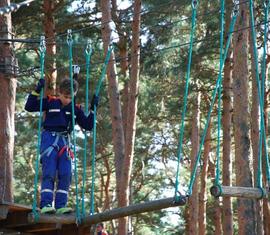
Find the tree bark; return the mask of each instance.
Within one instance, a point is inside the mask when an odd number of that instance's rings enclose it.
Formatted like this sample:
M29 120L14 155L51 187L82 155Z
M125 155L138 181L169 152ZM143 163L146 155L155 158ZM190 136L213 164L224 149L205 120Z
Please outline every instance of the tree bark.
M224 66L224 77L222 82L223 90L223 99L222 97L223 105L222 125L223 127L223 150L222 173L223 185L231 186L232 182L232 177L231 179L232 171L232 166L231 147L232 143L231 136L232 114L232 94L231 90L232 84L232 66L231 62L232 52L233 51L229 50ZM229 235L233 235L233 215L231 199L230 197L223 197L223 205L222 209L223 217L223 221L222 225L224 234ZM230 14L226 14L225 25L225 32L228 33L231 20ZM226 0L227 5L230 5L230 1ZM230 10L228 8L228 13Z
M108 64L107 72L107 76L109 84L109 88L108 90L110 103L110 107L112 122L112 126L113 142L115 157L116 175L117 181L121 179L121 174L122 164L124 157L124 148L125 144L124 135L124 131L122 121L120 98L118 87L118 80L116 75L115 62L114 64L115 59L114 52L112 52L110 60ZM111 22L110 0L101 0L102 20L102 37L104 45L104 50L106 55L110 42L111 34L112 30L108 22ZM117 195L119 195L119 182L117 185Z
M120 98L118 80L116 75L115 62L115 57L113 51L108 65L107 72L107 76L109 83L108 94L109 92L110 107L112 123L112 129L113 145L115 157L116 179L116 190L118 201L118 206L123 205L121 192L123 191L121 183L121 178L123 166L125 151L125 143L123 123L121 107L120 102ZM110 0L101 0L102 22L102 29L101 29L104 48L106 54L109 47L112 30L109 23L112 19L111 14L111 7ZM126 234L126 230L127 218L119 218L118 234L122 235Z
M46 44L46 51L47 57L45 65L47 73L46 74L46 84L45 95L51 95L55 94L56 88L56 80L57 76L56 63L56 41L55 36L56 32L55 27L55 22L53 14L54 14L55 8L55 0L44 0L43 4L44 18L43 23L43 27L45 32Z
M0 73L0 120L0 163L0 200L11 202L13 201L12 180L13 182L13 161L14 139L15 132L14 121L15 106L16 88L16 80L14 76L14 63L15 59L12 46L9 42L5 42L0 44L0 62L1 66ZM12 35L12 29L11 14L5 14L2 16L0 16L0 25L1 29L0 36L2 38L11 39ZM10 0L0 0L0 7L2 7L10 4Z
M125 155L121 177L121 199L120 201L124 204L120 204L121 207L129 205L129 189L131 173L133 163L134 147L136 128L136 119L138 98L139 82L139 70L140 48L140 39L139 41L140 33L140 22L141 0L134 0L134 18L132 24L132 37L131 60L131 69L129 85L128 102L127 115L126 113L127 119L127 123L125 136L126 136L125 142L126 146L125 151Z
M263 199L263 220L264 234L270 234L270 226L269 222L270 216L270 209L269 200L267 199ZM266 136L268 136L268 112L267 97L267 93L265 90L265 95L264 100L265 104L264 105L264 117ZM265 148L263 144L263 168L262 166L263 170L264 174L263 173L263 178L265 185L267 185L266 172L266 160L265 156L266 156L265 152ZM266 80L264 81L266 82L267 79L269 74L269 60L266 60L266 67L265 76ZM266 88L266 84L265 83L265 88ZM268 155L269 157L269 152ZM258 225L260 226L259 223Z
M233 78L234 110L234 129L236 168L236 186L253 187L250 150L249 123L248 116L249 118L248 101L248 79L249 75L248 66L248 31L237 31L234 35L234 50L233 48L234 56ZM255 227L254 205L254 201L250 199L238 199L238 221L239 229L238 234L256 234ZM245 0L241 0L238 19L236 25L236 30L243 28L248 27L248 8L247 4L242 4Z
M201 184L199 196L199 225L198 223L199 231L199 235L205 235L206 233L206 208L207 196L206 187L207 179L208 167L209 157L211 150L211 123L210 121L208 128L205 140L204 148L203 161L203 166L201 174Z
M252 95L251 116L251 136L252 150L253 160L254 178L254 182L257 182L258 165L259 143L259 119L260 121L259 109L258 88L256 78L254 51L253 47L252 38L250 34L249 36L249 45L250 43L249 51L251 59L251 66L252 88ZM263 234L263 221L262 223L263 213L262 200L256 200L254 205L255 207L256 234L260 235Z
M199 148L199 129L200 109L199 111L200 105L200 93L199 95L195 97L194 102L192 125L191 142L192 147L191 152L191 169L193 169L195 164ZM190 225L188 226L189 228L188 234L193 235L199 234L198 233L198 214L199 210L198 203L199 205L198 196L198 177L196 177L193 187L192 194L190 197L189 202L189 218L188 220Z

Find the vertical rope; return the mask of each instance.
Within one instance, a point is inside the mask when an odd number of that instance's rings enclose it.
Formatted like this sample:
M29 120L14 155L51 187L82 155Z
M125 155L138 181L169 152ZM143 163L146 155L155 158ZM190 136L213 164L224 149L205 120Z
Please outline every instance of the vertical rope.
M74 155L75 175L75 180L76 200L76 219L77 223L80 223L81 221L79 207L78 188L78 183L77 164L76 144L75 125L75 108L74 93L74 89L73 84L74 86L73 76L72 65L73 61L72 48L73 45L72 32L73 31L69 30L67 32L68 56L69 54L69 67L70 83L72 102L72 129L73 149Z
M264 97L264 86L266 78L266 62L267 50L268 32L269 31L268 27L269 9L270 4L269 0L266 0L264 3L264 41L263 48L262 67L262 97ZM268 185L269 185L270 179L270 175L269 168L270 170L269 163L269 159L268 155L267 142L266 138L264 138L265 152L266 170L266 176ZM264 106L264 101L263 104ZM266 135L265 133L264 135Z
M187 99L189 88L190 73L191 69L192 60L193 44L195 31L196 23L196 19L198 2L196 1L192 1L192 22L190 34L189 52L188 59L187 69L186 80L184 98L184 104L183 106L181 119L180 130L178 145L177 156L177 168L175 186L175 198L177 198L178 191L179 185L180 163L180 162L182 158L182 147L184 132L185 124L185 120L187 103Z
M205 139L210 120L211 114L216 97L218 89L222 81L222 75L219 71L219 73L215 88L212 95L212 99L208 113L207 117L207 121L204 129L202 138L200 146L195 165L192 171L191 178L188 191L188 195L192 195L192 190L194 183L198 166L201 157L202 149ZM228 37L225 48L224 53L222 57L221 71L222 71L224 66L231 40L233 31L239 11L236 5L234 5L232 20L230 26Z
M93 133L92 152L92 169L91 167L92 172L91 176L92 176L91 192L91 196L90 201L91 202L90 209L90 215L94 214L94 199L95 181L95 167L96 149L96 106L94 106L94 120ZM96 96L99 96L99 93L104 79L106 74L107 66L109 62L111 55L111 54L113 50L113 46L112 45L108 48L107 52L103 66L101 76L98 82L98 84L95 93Z
M219 185L220 175L220 140L221 120L221 99L222 89L222 85L220 82L218 89L218 129L217 144L216 157L216 165L215 184L218 185ZM222 77L222 63L223 57L222 59L223 53L224 33L224 14L225 2L226 1L222 0L220 2L221 13L220 18L220 60L219 73Z
M36 157L35 168L34 187L34 198L32 208L34 216L34 220L37 221L39 218L37 211L37 198L38 182L39 162L40 155L41 135L41 128L43 115L42 108L43 104L44 88L42 88L40 92L40 107L38 123L38 139L36 147ZM40 56L40 79L44 79L44 65L46 48L45 41L45 37L43 36L41 36L40 44L39 48Z
M85 113L88 114L89 110L88 111L89 101L89 90L90 72L90 64L92 52L92 49L90 40L88 40L85 50L86 68L86 83L85 102ZM83 176L82 195L82 218L86 217L85 216L85 197L84 199L85 191L86 172L87 153L86 151L87 149L87 133L88 132L84 131L84 149L83 168Z

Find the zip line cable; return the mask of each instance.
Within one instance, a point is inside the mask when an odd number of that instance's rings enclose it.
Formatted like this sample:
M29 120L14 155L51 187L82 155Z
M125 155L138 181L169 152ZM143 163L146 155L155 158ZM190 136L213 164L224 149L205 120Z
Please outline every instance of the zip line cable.
M178 49L189 45L189 42L186 42L179 44L163 48L150 51L143 51L143 48L141 51L140 55L151 55L155 53L159 53L163 51L174 49ZM217 35L212 35L214 36L203 38L205 39L194 40L193 43L196 44L204 42L216 41L219 38L219 34L215 34ZM246 27L240 28L227 33L225 36L228 37L231 33L235 33L250 29L251 27L252 26L248 26ZM118 61L124 59L129 59L133 56L137 56L137 54L133 54L135 55L131 55L122 57L120 56L115 58L113 61ZM255 27L258 27L264 25L264 24L269 25L270 21L269 19L269 21L263 22L261 22L255 25ZM24 75L19 75L16 77L25 76L29 76L29 69L26 69L22 71L23 73L25 72L28 74ZM103 61L101 60L92 64L94 66L103 64ZM56 69L59 70L66 69L67 67L68 66L64 66ZM37 67L31 70L34 71L34 72L39 70L41 68ZM80 67L84 67L87 65L85 64L81 64ZM1 41L3 39L0 39L0 43ZM0 65L1 67L1 62Z
M40 40L38 39L19 39L21 38L15 39L6 39L0 38L0 42L15 42L22 43L39 44ZM111 20L92 26L94 25L83 27L77 30L73 30L73 35L80 32L91 28L95 28L99 26L101 26L115 21ZM49 45L51 40L55 38L58 38L67 36L67 33L61 33L63 34L59 34L54 37L46 38L46 45ZM185 17L185 18L172 22L168 23L168 25L173 25L178 23L184 21L191 19L191 17ZM215 9L215 10L210 11L203 14L199 14L196 16L200 16L212 15L210 14L215 13L219 12L219 9ZM150 28L157 27L164 27L164 25L159 25L157 24L153 26L150 26ZM248 3L248 0L237 4L234 5L239 5L243 4ZM119 37L115 38L112 39L118 39ZM63 44L65 44L64 40L63 39ZM73 43L73 45L75 44L79 44L77 43ZM233 4L230 5L233 6ZM142 10L141 14L143 12ZM168 4L167 2L166 5Z

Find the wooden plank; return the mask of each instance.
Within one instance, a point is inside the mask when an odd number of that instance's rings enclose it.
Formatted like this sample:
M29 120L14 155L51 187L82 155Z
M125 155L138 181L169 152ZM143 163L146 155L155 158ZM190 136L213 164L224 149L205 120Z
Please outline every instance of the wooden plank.
M246 187L230 186L212 186L210 190L211 194L216 197L222 196L227 197L237 197L242 198L259 199L266 198L268 197L268 193L264 188L263 191L259 188Z
M1 220L0 223L0 227L11 228L18 226L24 226L29 224L27 220L28 212L22 211L18 212L14 212L8 213L7 218L5 220Z
M3 220L7 218L8 210L8 206L4 205L0 205L0 220Z
M171 207L181 206L186 204L186 197L181 197L180 200L175 201L175 198L169 198L135 204L126 207L118 208L114 209L86 217L82 222L82 226L89 226L93 224L96 224L100 222L107 221L127 216L153 211L159 210ZM52 223L71 224L76 224L76 219L74 214L64 215L50 215L40 214L39 217L38 223ZM28 217L28 221L31 223L35 223L33 214L31 212Z
M28 206L20 204L9 202L5 201L1 201L0 204L2 206L8 206L10 212L11 211L29 211L29 213L32 209L32 207L30 206Z

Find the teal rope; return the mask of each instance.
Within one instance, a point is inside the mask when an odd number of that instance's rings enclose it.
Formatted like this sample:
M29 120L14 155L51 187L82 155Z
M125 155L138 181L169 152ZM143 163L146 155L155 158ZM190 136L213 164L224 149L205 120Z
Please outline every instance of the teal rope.
M85 113L88 114L89 110L88 111L89 101L89 90L90 72L90 64L92 52L92 48L90 44L90 41L88 41L85 51L86 67L86 82L85 105ZM81 205L82 213L82 218L86 217L85 216L85 197L84 199L85 191L86 172L87 152L87 133L88 132L84 131L84 149L83 168L83 176L82 195L82 207Z
M91 194L90 203L91 201L90 210L90 215L94 214L94 199L95 181L95 166L96 148L96 106L94 106L94 120L93 133L92 152L92 166L91 170L92 170L91 174L92 178L91 190ZM113 50L113 46L109 46L103 65L101 76L98 82L98 84L95 93L96 96L99 96L99 93L104 79L106 74L107 66L109 62L111 55L111 54Z
M258 56L257 49L256 36L254 18L253 5L253 1L249 0L250 19L251 21L251 31L252 35L253 49L255 64L256 79L258 92L259 101L260 109L260 114L261 118L260 123L260 131L259 150L258 163L257 182L257 186L261 189L263 185L262 180L262 142L264 137L266 139L264 122L263 117L264 119L263 101L263 97L261 96L262 90L260 82L259 73Z
M36 157L35 168L34 187L34 198L32 208L34 216L34 220L37 222L39 218L39 216L37 212L37 198L38 182L39 162L40 153L41 137L41 129L43 114L42 108L43 104L44 88L42 88L40 94L40 107L38 125L38 139L36 147ZM45 42L45 38L43 35L41 38L39 50L40 54L40 67L41 65L40 72L40 79L44 79L44 69L45 55L46 49Z
M189 89L189 85L191 66L192 60L193 44L195 31L196 23L197 8L198 4L197 1L192 1L192 23L191 27L190 36L189 51L187 68L186 81L184 98L184 102L181 119L180 131L178 144L177 157L177 168L175 186L175 197L177 197L179 185L180 164L180 162L182 158L182 147L184 132L185 124L185 120L187 105L187 98Z
M204 129L202 139L197 157L195 165L192 171L191 178L188 191L188 195L190 195L192 194L192 190L196 176L198 165L200 161L202 149L205 139L210 120L211 114L216 97L217 93L217 91L222 81L222 74L219 72L218 78L216 83L215 90L213 91L211 104L208 112L206 125ZM231 40L234 28L238 14L239 13L237 9L235 8L234 7L232 19L230 26L228 38L226 44L226 45L223 56L222 57L221 71L222 71L224 66Z
M267 49L268 31L268 23L267 25L269 14L269 9L270 3L269 1L265 1L264 8L265 15L264 18L264 43L263 48L262 67L262 97L264 97L264 85L266 77L265 71L266 69L266 56L267 52L266 47ZM270 170L269 161L267 146L267 142L265 137L264 139L266 159L266 176L268 184L269 185L270 179L270 175L269 168ZM264 106L264 101L263 104Z
M72 66L73 60L72 49L73 41L71 33L71 30L68 30L67 41L68 46L69 62L69 68L70 80L70 84L72 100L72 128L73 148L74 155L75 175L75 180L76 200L76 217L77 223L80 223L81 221L79 207L78 188L78 183L77 164L76 144L75 125L75 106L74 108L75 103L74 98L73 75Z
M218 134L217 138L216 163L216 170L215 181L215 185L219 185L220 184L219 179L220 181L220 140L221 120L221 99L222 89L222 85L220 82L218 92ZM225 1L223 0L221 0L221 7L220 26L221 30L220 31L220 60L219 73L222 77L222 62L223 58L222 57L223 53L224 33L224 17L225 5Z
M98 84L96 88L95 94L98 96L102 85L104 79L106 74L107 65L108 65L111 55L112 52L114 48L113 45L110 45L106 54L105 60L103 64L102 73L100 78L98 82Z

